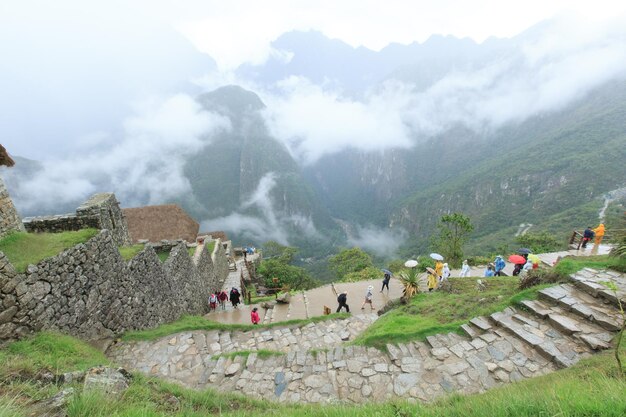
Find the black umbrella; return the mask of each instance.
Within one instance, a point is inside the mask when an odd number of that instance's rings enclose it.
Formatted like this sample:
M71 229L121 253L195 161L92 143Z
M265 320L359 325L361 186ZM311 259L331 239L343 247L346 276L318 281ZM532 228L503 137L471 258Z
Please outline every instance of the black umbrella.
M521 248L517 250L518 255L519 254L527 254L525 255L532 253L532 250L527 248Z

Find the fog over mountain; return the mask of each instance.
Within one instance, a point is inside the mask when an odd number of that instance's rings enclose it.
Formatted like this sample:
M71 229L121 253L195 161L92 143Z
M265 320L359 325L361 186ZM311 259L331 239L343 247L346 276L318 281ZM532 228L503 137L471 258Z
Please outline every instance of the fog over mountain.
M326 244L363 246L381 254L393 254L408 240L423 239L429 228L409 200L421 201L436 186L453 188L452 180L489 161L478 153L507 143L506 135L539 142L546 140L536 128L547 118L567 127L567 114L577 114L587 98L601 94L617 115L626 74L626 20L621 17L595 22L568 15L544 21L511 38L489 38L482 42L434 34L422 43L391 44L378 51L351 45L315 30L285 32L271 43L267 59L224 70L177 31L159 21L135 16L136 10L117 5L129 13L122 19L103 12L101 20L88 5L64 11L41 5L54 19L29 20L30 27L17 22L0 26L0 41L5 59L0 60L0 123L5 147L13 154L37 160L39 164L1 171L22 215L37 215L70 210L96 191L114 191L124 206L177 202L191 212L206 229L224 229L237 237L258 243L270 239L291 245L326 239ZM614 185L608 180L588 195L590 199ZM626 183L623 169L616 172L615 184ZM606 135L606 143L624 143L612 133ZM226 84L241 85L202 94ZM454 200L436 209L453 210ZM463 161L464 152L472 156L474 165ZM599 118L591 118L587 126L598 126ZM619 131L620 121L612 118L610 122Z

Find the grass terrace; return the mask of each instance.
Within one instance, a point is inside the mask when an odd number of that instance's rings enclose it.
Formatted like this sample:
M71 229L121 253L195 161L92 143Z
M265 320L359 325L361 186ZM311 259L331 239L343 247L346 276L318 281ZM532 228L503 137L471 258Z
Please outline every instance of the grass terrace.
M495 277L482 279L488 288L480 293L476 288L476 279L460 278L453 278L449 279L452 286L452 293L437 291L430 293L420 293L413 298L410 304L402 306L391 311L381 317L369 327L365 332L358 336L354 343L374 347L385 350L388 343L402 343L415 340L423 340L428 336L439 333L460 332L460 326L476 316L487 315L518 303L522 300L536 298L538 291L554 284L541 285L525 290L518 290L518 277Z
M19 232L13 233L0 240L0 251L4 252L15 268L17 272L25 272L28 264L36 264L44 259L52 257L78 244L83 243L98 234L98 229L84 229L77 231L71 231L56 233L33 233Z

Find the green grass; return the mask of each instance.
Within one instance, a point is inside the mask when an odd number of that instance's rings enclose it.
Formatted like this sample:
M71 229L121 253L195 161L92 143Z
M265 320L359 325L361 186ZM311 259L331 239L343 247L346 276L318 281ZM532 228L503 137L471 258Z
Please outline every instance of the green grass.
M214 240L212 240L208 243L204 245L207 247L208 254L212 254L213 250L214 250L216 241Z
M134 244L136 245L126 246L122 246L118 247L118 249L122 257L125 261L128 261L135 257L136 255L144 249L145 245L143 244Z
M335 313L327 316L321 316L300 320L292 320L261 325L243 324L225 324L212 321L200 316L184 316L174 322L162 325L156 328L152 329L137 331L131 331L126 333L122 336L122 340L127 341L134 341L153 340L173 334L187 331L200 330L217 330L230 331L234 330L247 331L271 328L281 326L295 326L300 327L305 325L311 323L334 319L342 319L350 316L346 313Z
M596 269L612 269L623 272L626 272L626 259L613 257L606 255L602 255L600 256L587 256L575 257L569 256L560 260L554 268L555 272L565 275L570 275L586 267Z
M255 351L247 350L225 353L218 355L214 355L211 357L216 358L223 357L233 359L237 357L242 357L247 358L250 354L255 353L257 354L258 358L262 359L266 359L273 356L282 356L286 354L283 352L265 349L260 349Z
M514 277L495 277L482 280L487 284L487 289L483 292L477 292L475 279L455 278L450 279L454 293L449 293L436 291L432 293L421 293L415 296L409 304L390 311L375 322L364 332L355 339L354 343L384 349L387 343L399 343L415 340L423 340L427 336L439 333L460 332L460 325L479 315L486 315L502 310L508 306L517 304L521 300L535 298L537 291L553 284L537 286L527 290L519 291L518 286L518 279Z
M29 233L21 232L13 233L0 240L0 251L4 252L15 268L17 272L24 272L29 264L36 264L42 260L53 256L80 243L83 243L98 234L98 230L94 229L83 229L78 231L72 231L57 233Z

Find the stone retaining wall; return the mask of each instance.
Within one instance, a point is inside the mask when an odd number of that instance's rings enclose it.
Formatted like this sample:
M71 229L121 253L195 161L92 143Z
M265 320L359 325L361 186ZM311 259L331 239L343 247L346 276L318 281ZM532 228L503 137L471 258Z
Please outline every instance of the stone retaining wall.
M13 231L24 231L24 227L12 201L2 180L0 177L0 239Z
M103 230L97 236L54 257L46 259L36 265L30 265L25 273L17 273L4 254L0 251L0 341L15 339L38 330L55 330L89 340L98 340L117 335L128 330L151 328L163 323L175 320L184 314L202 314L207 312L207 299L210 289L216 285L221 286L228 274L228 264L220 244L211 256L205 250L194 263L183 243L173 249L166 262L162 264L150 245L127 263L122 259L111 231Z
M99 193L94 195L76 209L76 214L68 214L23 218L23 225L27 231L36 233L47 232L55 233L65 231L73 231L87 228L106 229L111 231L111 236L118 245L127 245L131 243L126 220L113 193Z

